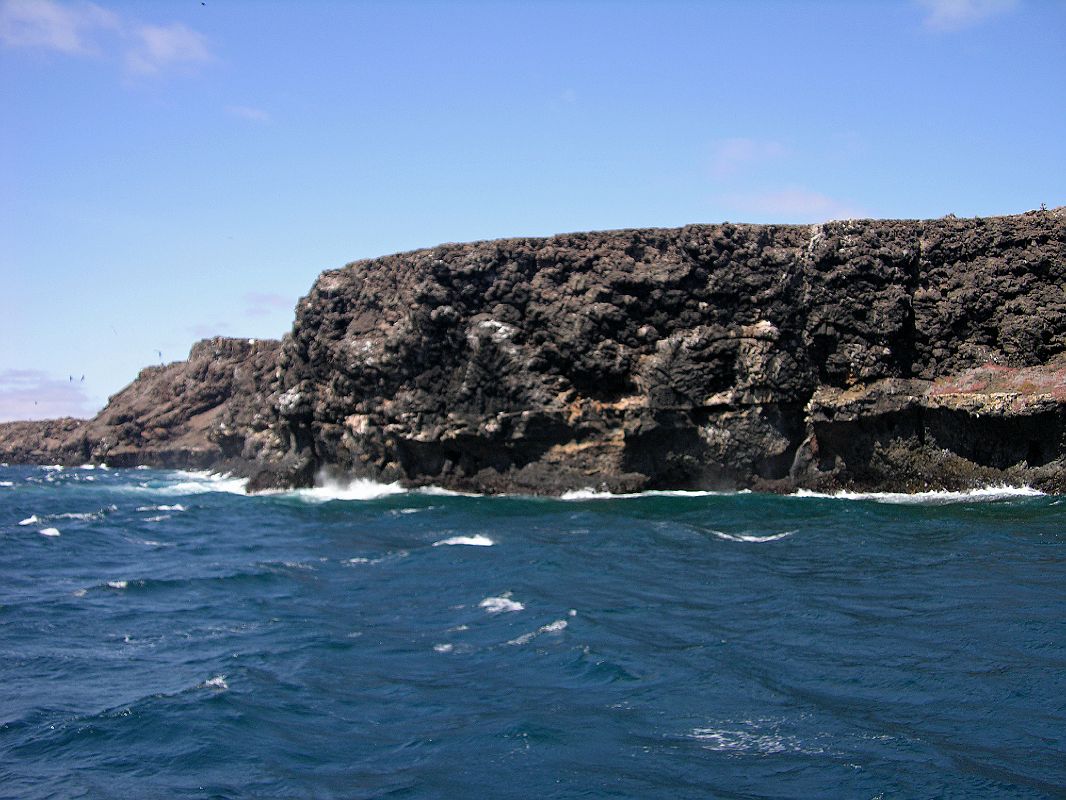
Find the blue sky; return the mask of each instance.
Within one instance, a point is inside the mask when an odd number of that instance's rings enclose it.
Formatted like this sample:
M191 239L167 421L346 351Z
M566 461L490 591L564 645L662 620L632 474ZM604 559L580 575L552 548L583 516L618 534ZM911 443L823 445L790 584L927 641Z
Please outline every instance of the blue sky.
M290 328L295 303L321 271L353 260L444 242L580 230L711 222L812 222L841 217L938 217L1013 213L1066 204L1066 4L1057 0L899 0L895 2L259 2L224 0L125 3L0 0L0 306L6 333L0 345L0 419L91 414L147 364L184 358L193 341L211 334L277 338Z

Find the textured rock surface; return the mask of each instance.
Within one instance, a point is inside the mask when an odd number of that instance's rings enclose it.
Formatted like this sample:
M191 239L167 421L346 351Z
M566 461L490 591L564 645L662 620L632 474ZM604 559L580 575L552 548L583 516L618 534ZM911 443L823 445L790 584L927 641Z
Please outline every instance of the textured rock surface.
M172 468L238 467L254 459L273 418L271 394L276 378L278 341L214 338L201 341L192 348L188 361L144 368L130 385L110 398L108 405L92 421L56 420L0 424L0 461L75 464L94 462L118 466L148 465Z
M585 486L625 492L653 488L956 488L1006 481L1066 492L1066 209L999 218L838 222L815 226L696 225L667 230L631 230L450 245L356 263L324 273L299 305L293 331L284 340L206 360L194 352L187 364L147 370L96 418L71 433L85 459L229 467L251 476L253 487L305 485L323 473L483 491L554 493ZM17 437L0 430L0 458L21 451L3 443Z

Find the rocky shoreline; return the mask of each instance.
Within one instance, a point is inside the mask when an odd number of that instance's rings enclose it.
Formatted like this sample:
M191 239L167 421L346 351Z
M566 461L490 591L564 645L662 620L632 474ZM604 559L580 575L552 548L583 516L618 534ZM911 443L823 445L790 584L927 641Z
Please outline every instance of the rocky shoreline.
M214 338L195 344L187 361L145 369L91 421L65 419L0 424L0 461L13 462L211 468L248 477L251 490L310 485L320 477L358 477L471 491L555 494L585 487L621 493L651 489L857 490L914 491L1008 484L1066 494L1066 207L1005 217L916 221L855 220L808 226L723 224L576 234L447 245L347 265L324 273L297 306L294 327L281 341Z

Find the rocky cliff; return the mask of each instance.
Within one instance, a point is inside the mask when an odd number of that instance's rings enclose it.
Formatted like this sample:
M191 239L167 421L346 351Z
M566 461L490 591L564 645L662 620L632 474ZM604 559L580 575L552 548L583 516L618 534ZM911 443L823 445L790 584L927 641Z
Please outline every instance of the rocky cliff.
M294 328L279 344L213 340L195 346L188 362L146 370L95 419L64 432L43 426L40 447L27 446L27 430L0 425L0 458L225 467L250 476L252 488L308 484L324 473L491 492L555 493L585 486L617 491L670 488L789 490L796 487L916 490L1007 482L1066 492L1066 208L1001 218L837 222L814 226L693 225L678 229L629 230L449 245L357 263L323 273L298 306Z

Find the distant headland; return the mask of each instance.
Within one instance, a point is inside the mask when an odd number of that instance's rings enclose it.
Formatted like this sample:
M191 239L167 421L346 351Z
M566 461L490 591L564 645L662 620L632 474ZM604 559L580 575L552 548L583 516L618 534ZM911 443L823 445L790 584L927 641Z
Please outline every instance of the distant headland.
M196 343L186 361L146 368L92 420L65 419L0 424L0 461L211 469L246 476L251 490L311 485L318 477L357 477L491 493L555 494L587 487L618 493L652 489L887 490L963 489L992 484L1023 485L1066 494L1066 211L1065 207L1002 217L916 221L849 220L810 226L726 224L627 230L455 244L357 262L323 273L297 307L293 329L280 341L215 338Z

